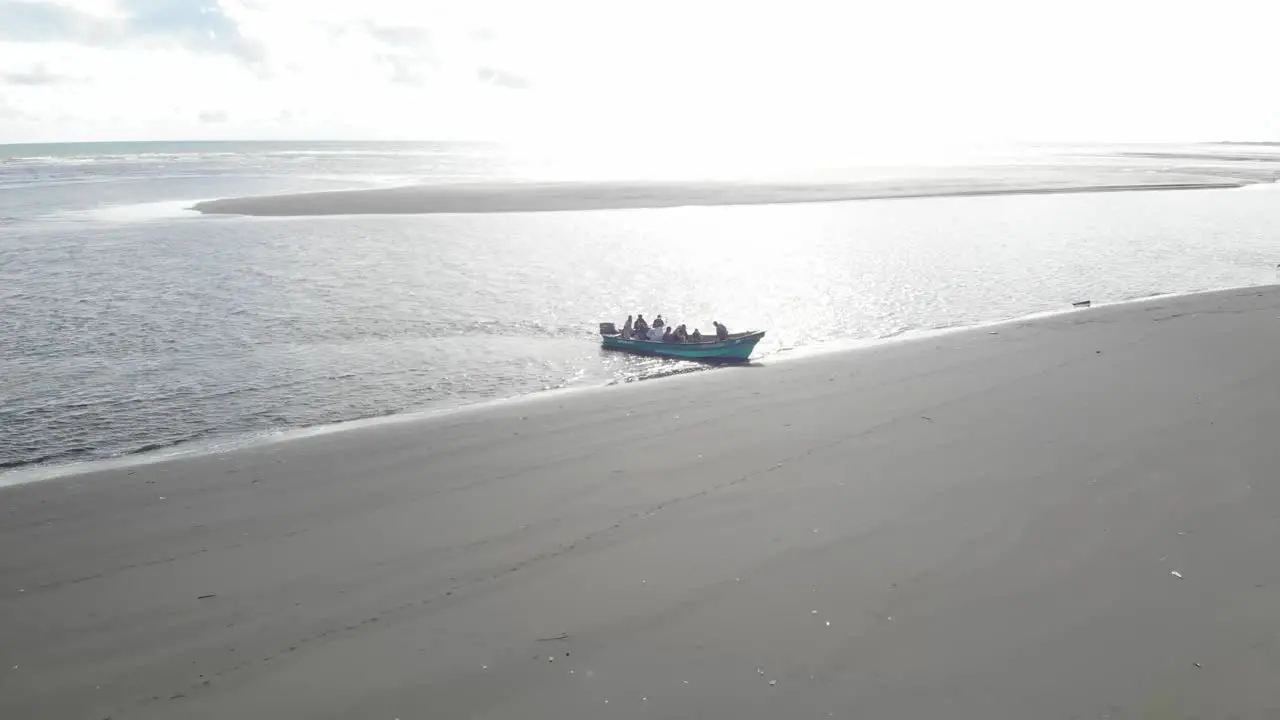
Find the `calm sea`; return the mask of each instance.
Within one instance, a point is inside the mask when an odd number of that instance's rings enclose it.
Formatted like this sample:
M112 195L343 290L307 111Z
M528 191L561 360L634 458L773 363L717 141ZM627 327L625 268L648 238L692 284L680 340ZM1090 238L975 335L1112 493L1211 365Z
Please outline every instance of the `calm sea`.
M603 353L594 338L595 324L639 311L707 330L716 318L734 330L767 329L758 355L766 364L826 344L995 320L1069 306L1074 300L1118 301L1146 295L1275 282L1280 258L1280 193L1267 183L1241 189L883 200L833 203L504 214L258 218L201 216L186 210L195 201L226 196L464 181L503 184L540 179L648 178L667 173L748 182L764 177L874 177L888 166L819 158L760 167L739 154L731 164L706 157L683 166L634 155L630 159L536 153L489 145L316 143L135 143L0 147L0 469L88 461L141 452L210 447L289 429L472 403L557 388L634 380L689 370L689 365ZM1062 148L1015 153L947 171L959 181L1041 171L1085 183L1098 164L1154 177L1272 179L1277 148L1226 145L1173 148ZM919 162L890 170L899 178L936 178L937 168Z

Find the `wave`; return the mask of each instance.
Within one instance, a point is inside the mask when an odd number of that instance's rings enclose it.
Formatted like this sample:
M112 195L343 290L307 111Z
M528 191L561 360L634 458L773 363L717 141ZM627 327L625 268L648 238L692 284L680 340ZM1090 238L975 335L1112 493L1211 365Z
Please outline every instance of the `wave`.
M270 157L447 157L456 156L460 154L457 150L446 149L432 150L397 150L387 149L383 150L367 149L335 150L317 150L286 150L266 152L261 154Z
M152 153L42 156L16 156L3 159L0 164L14 166L74 166L183 160L193 160L200 161L219 158L244 157L247 153L229 152Z
M271 433L251 433L234 436L221 436L212 432L198 432L164 441L155 441L107 453L105 448L90 446L77 447L60 453L18 460L0 461L0 487L68 474L149 461L157 461L180 455L196 455L243 446L265 437Z

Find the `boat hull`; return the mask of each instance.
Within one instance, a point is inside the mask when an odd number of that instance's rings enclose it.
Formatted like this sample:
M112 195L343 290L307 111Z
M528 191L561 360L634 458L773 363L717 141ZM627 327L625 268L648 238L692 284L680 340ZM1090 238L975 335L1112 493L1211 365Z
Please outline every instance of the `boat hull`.
M624 339L621 335L602 335L602 344L605 349L627 352L642 355L711 362L746 362L757 344L766 334L762 331L731 335L727 340L696 343L667 343Z

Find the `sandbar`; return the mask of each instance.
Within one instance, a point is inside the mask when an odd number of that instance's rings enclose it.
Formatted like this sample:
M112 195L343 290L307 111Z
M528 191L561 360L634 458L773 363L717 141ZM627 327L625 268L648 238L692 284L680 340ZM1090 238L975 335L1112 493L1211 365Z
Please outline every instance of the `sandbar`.
M985 196L996 195L1240 188L1260 180L1237 177L1190 177L1182 179L1166 176L1121 176L1108 181L1082 183L1074 180L1014 180L958 178L923 181L886 180L839 183L785 183L638 181L483 183L455 183L216 199L196 203L191 209L207 215L229 215L289 217L343 215L577 211L592 210L825 202L904 198Z

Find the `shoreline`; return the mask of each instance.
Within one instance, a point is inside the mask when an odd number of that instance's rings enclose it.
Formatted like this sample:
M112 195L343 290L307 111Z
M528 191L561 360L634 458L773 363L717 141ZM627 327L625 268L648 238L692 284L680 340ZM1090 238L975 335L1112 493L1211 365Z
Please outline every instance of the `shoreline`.
M644 384L263 446L230 453L0 489L0 669L0 717L482 718L718 717L753 720L793 717L957 718L1213 716L1272 717L1280 708L1273 680L1280 667L1268 630L1280 622L1280 500L1274 358L1280 347L1280 285L1132 302L815 357L759 370L675 376L656 394Z
M0 489L42 482L69 479L102 472L163 464L197 458L221 455L320 436L388 426L417 423L465 413L479 413L527 402L552 401L561 397L584 393L608 392L612 389L716 371L740 371L744 368L703 366L650 378L626 382L613 381L575 387L561 387L455 405L428 408L311 426L278 429L211 439L207 441L185 442L159 449L79 462L25 465L0 470ZM845 354L854 354L897 343L922 342L939 337L1095 310L1127 306L1168 299L1178 299L1238 291L1280 289L1279 283L1251 286L1235 286L1183 292L1176 291L1095 304L1088 308L1067 307L1032 312L1018 316L949 327L911 329L889 336L873 338L847 338L794 348L785 348L772 355L751 360L748 366L756 368Z
M261 217L308 217L317 216L547 212L818 203L872 200L958 198L991 196L1232 189L1275 182L1261 177L1143 183L1123 182L1086 185L1062 185L1047 181L1011 187L983 187L970 180L958 185L944 182L937 187L905 187L886 181L839 183L652 182L525 182L500 185L482 184L420 185L216 199L197 202L188 209L206 215L231 215Z

